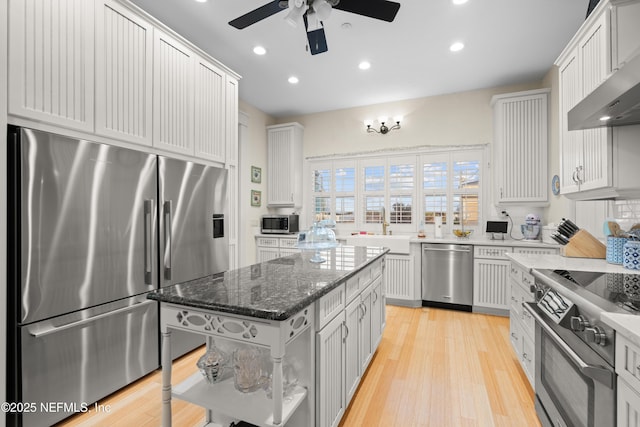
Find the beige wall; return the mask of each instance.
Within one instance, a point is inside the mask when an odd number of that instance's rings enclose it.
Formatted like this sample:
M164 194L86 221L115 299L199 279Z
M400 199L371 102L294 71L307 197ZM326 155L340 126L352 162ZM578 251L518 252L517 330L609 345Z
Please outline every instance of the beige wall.
M299 122L305 127L304 136L304 157L334 154L341 154L374 150L400 148L427 145L465 145L490 143L493 137L491 97L496 94L534 89L542 87L540 82L478 90L466 92L401 101L278 119L278 123ZM367 133L363 123L365 119L375 119L383 114L391 118L398 115L403 116L402 129L394 131L386 135Z
M267 213L266 202L266 170L267 148L266 126L274 124L274 118L240 99L239 106L240 111L248 117L248 128L240 127L239 142L239 155L240 161L239 166L240 182L239 207L240 219L239 242L240 246L239 261L239 266L245 266L255 263L255 234L259 229L259 220L261 215ZM252 207L250 203L250 190L257 190L262 192L262 207ZM262 168L262 182L259 184L251 182L251 166L256 166Z

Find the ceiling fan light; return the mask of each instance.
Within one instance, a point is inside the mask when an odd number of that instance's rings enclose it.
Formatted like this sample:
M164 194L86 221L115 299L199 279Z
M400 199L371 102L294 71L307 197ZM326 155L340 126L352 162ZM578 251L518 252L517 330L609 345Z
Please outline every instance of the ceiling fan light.
M316 13L320 20L327 20L331 13L332 8L330 4L325 0L315 0L312 5L313 9Z
M302 17L308 8L306 4L301 5L303 6L290 7L290 11L288 13L285 17L285 21L291 25L292 27L297 28L302 19Z

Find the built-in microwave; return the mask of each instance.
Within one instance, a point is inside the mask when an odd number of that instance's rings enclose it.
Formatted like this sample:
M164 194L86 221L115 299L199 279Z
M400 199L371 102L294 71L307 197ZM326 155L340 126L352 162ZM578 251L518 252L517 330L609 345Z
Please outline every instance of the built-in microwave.
M263 215L261 221L261 232L264 234L286 234L297 233L299 230L299 215Z

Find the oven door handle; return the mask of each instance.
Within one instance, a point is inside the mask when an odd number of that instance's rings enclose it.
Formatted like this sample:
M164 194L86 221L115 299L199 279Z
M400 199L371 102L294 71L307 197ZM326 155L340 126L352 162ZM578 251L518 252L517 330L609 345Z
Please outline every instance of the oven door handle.
M554 341L563 351L579 368L580 372L586 376L595 380L603 384L612 390L614 386L614 376L613 372L605 368L588 364L581 359L557 334L544 320L543 318L530 307L529 303L524 303L523 307L532 315L536 322Z

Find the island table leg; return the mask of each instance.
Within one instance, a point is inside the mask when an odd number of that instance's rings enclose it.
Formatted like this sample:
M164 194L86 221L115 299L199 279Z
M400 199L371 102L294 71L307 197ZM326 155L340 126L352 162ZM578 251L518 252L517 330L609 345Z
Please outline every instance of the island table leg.
M172 422L171 409L171 373L172 369L171 350L171 343L170 337L171 333L168 329L162 333L162 403L162 427L171 427Z
M282 423L283 390L283 378L282 357L272 357L273 364L272 381L272 394L274 407L273 420L274 425L278 425Z

